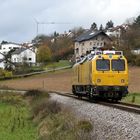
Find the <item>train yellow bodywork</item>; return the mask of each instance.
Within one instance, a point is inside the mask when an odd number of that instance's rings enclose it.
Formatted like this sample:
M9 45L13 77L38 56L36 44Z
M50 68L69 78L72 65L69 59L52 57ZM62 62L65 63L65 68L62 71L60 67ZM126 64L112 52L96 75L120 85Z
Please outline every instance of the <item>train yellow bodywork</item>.
M120 94L122 95L120 96L126 95L128 91L127 92L128 82L128 70L127 61L125 57L123 56L120 57L120 55L111 55L101 54L103 55L96 56L94 59L85 61L85 62L75 64L73 68L73 77L72 81L73 85L73 92L77 93L79 90L79 94L81 90L82 95L84 91L87 95L91 94L87 92L91 92L91 87L92 89L92 91L94 91L98 88L100 88L102 94L105 94L105 91L106 91L109 97L109 92L113 93L115 95L111 95L113 96ZM108 60L106 61L110 64L108 70L97 70L97 61L100 60ZM121 71L122 70L115 71L117 70L113 70L112 65L113 65L112 61L118 61L120 60L125 63L124 64L125 69ZM102 89L102 87L105 89L107 88L107 90L105 90ZM78 89L78 91L77 92L77 87ZM119 88L118 90L116 89ZM94 95L95 93L93 92ZM113 91L112 89L113 87Z

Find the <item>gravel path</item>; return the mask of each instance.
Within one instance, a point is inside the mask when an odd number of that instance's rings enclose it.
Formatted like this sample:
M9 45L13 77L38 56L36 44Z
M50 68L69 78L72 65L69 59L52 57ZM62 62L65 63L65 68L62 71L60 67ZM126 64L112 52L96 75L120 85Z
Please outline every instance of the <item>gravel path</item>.
M121 110L104 106L93 103L84 102L84 101L75 100L71 98L58 95L54 93L55 94L51 94L52 98L50 99L55 100L67 106L71 107L78 117L80 117L91 120L93 124L94 128L94 132L97 136L96 140L140 140L140 115L126 112Z

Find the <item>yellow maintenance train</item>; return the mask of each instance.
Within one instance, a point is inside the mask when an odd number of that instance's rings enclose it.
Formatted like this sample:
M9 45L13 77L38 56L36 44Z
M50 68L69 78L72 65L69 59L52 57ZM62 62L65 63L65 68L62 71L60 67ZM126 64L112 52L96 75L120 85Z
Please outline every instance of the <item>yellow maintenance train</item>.
M80 61L76 63L73 67L73 71L72 90L74 94L80 97L85 96L89 98L89 99L93 99L97 97L100 97L105 99L109 99L117 101L122 99L122 97L126 96L127 93L128 95L128 70L127 61L125 57L124 56L122 51L93 51L90 55L85 57Z

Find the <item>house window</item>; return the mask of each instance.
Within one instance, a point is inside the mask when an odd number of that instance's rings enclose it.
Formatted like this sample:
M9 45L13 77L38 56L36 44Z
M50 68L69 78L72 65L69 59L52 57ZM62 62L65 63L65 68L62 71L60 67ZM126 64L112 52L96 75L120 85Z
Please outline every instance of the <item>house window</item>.
M104 37L101 37L101 40L104 40Z
M31 59L33 58L29 58L29 61L33 60Z
M14 58L14 62L16 62L16 58Z
M82 43L82 46L84 46L84 43Z
M97 46L99 46L99 43L97 43Z
M75 50L77 54L79 52L79 48L77 48Z
M92 42L90 42L90 47L92 44Z
M80 44L78 43L74 44L77 46Z

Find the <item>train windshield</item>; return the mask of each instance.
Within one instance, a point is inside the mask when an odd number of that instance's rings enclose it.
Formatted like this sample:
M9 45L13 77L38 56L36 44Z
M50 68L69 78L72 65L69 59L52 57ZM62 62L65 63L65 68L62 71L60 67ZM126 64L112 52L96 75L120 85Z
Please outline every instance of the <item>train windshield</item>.
M96 62L96 69L99 71L109 71L110 69L110 61L106 59L97 59Z
M124 71L125 69L125 61L123 59L120 59L116 60L112 60L112 70L115 71Z

